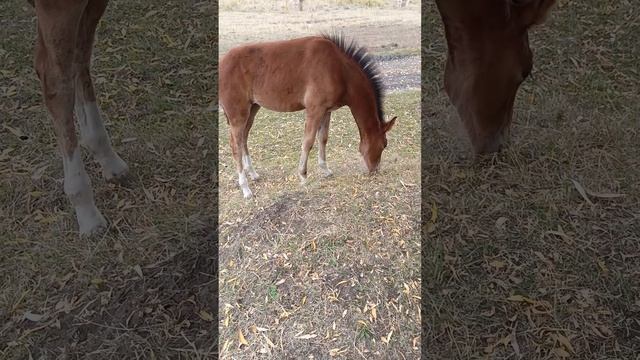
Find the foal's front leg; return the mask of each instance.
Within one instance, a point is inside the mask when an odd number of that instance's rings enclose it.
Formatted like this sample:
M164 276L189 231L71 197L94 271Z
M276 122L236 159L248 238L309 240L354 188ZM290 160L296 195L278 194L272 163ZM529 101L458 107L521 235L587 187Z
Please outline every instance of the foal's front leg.
M320 127L321 122L326 112L322 111L307 109L305 123L304 133L301 150L301 154L299 164L299 177L302 184L306 183L307 175L307 166L308 156L315 140L316 135Z
M330 118L331 113L327 112L322 119L320 126L317 133L318 143L318 166L322 173L326 176L332 175L332 171L328 167L326 161L326 145L328 141L328 137Z
M38 18L38 34L36 46L35 67L41 82L45 103L51 116L59 147L63 159L64 179L64 191L74 207L81 235L94 233L106 225L105 219L95 205L92 187L82 161L81 152L76 135L73 117L74 99L73 48L76 37L76 28L73 22L74 10L81 11L81 9L69 9L66 15L71 18L68 24L64 24L65 14L49 14L36 7Z
M97 102L90 73L90 63L96 26L107 5L106 0L88 3L79 25L75 59L76 72L75 85L75 112L80 131L82 145L91 151L95 159L101 164L103 177L108 181L120 180L128 174L128 166L113 150L109 137L105 129Z
M245 173L243 157L244 143L247 141L244 138L244 128L236 124L230 123L230 140L232 152L235 162L238 175L238 183L243 193L243 197L248 200L253 195L248 185L248 180Z

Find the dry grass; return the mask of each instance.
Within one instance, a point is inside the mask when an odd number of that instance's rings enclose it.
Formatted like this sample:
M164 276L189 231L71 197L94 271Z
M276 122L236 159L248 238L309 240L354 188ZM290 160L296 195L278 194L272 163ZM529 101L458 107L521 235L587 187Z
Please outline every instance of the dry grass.
M445 46L443 32L434 4L428 3L424 16L425 28L432 29L424 34L423 71L428 78L424 84L423 229L425 349L431 358L552 359L636 359L640 350L640 138L639 105L640 11L629 3L609 1L562 2L544 26L533 31L531 38L535 59L533 76L523 84L516 102L516 116L511 145L502 154L478 163L471 162L469 148L459 135L458 118L441 88Z
M296 174L303 124L301 113L284 114L265 111L259 112L249 140L250 150L261 179L250 184L255 198L245 202L237 185L237 176L229 148L226 122L220 116L220 278L221 358L321 358L418 358L419 334L419 149L419 92L412 91L390 95L386 103L387 113L399 116L398 123L389 135L389 146L383 155L382 172L372 178L362 173L357 151L359 139L357 129L348 109L341 109L333 114L326 159L335 174L324 179L316 169L315 151L310 158L309 178L306 186L301 186ZM248 344L241 347L238 332L242 333Z
M69 358L208 358L217 352L215 333L215 283L214 191L216 142L208 106L213 100L213 63L215 29L212 23L215 2L112 2L99 28L93 70L102 109L115 147L130 166L133 173L128 186L105 185L97 165L86 155L86 165L95 188L96 202L111 224L106 234L89 239L79 239L74 214L62 190L62 164L56 149L53 132L41 99L40 86L32 66L32 50L35 36L34 13L27 2L2 2L0 94L0 257L0 359Z

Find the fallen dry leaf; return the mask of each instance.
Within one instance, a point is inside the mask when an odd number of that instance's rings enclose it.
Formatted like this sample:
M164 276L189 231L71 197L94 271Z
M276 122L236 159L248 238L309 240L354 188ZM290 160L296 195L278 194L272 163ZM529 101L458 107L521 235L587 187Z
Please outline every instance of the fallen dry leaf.
M212 315L207 311L205 310L201 310L199 313L199 315L203 320L208 321L210 322L214 320Z
M574 185L574 186L580 194L585 200L588 204L593 205L593 203L589 198L583 186L575 180L571 179L570 179Z
M249 346L249 344L245 338L241 330L242 329L238 329L238 340L240 345L244 345Z
M571 353L575 353L575 351L571 344L569 339L563 335L561 334L554 334L553 337L558 342L568 351Z

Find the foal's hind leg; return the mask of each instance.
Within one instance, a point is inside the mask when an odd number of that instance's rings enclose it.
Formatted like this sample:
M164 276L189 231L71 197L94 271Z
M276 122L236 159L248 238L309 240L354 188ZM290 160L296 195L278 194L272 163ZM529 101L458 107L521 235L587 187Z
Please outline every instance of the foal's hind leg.
M244 144L242 157L243 169L254 181L259 179L259 174L253 169L251 158L248 149L248 135L253 123L255 117L261 106L257 104L253 104L251 108L247 122L245 126L244 137Z
M80 131L82 145L91 151L97 161L101 164L103 176L107 181L122 179L128 173L128 165L116 154L112 148L110 140L103 123L97 103L90 72L90 63L93 44L96 27L107 6L107 0L99 0L88 3L79 25L75 61L76 72L75 87L75 112Z
M306 108L306 116L304 134L301 150L301 155L299 165L299 176L301 183L305 184L307 177L307 162L309 153L313 145L317 133L326 111L317 109L312 109Z
M91 234L106 225L106 221L95 205L91 182L85 170L75 131L73 116L74 102L74 68L73 64L78 27L81 15L85 5L81 4L65 7L59 7L55 4L37 2L35 6L38 20L38 33L36 43L35 67L42 86L45 104L51 116L58 143L63 160L64 178L64 191L75 209L80 234Z
M326 146L328 139L329 126L330 120L331 112L327 112L324 116L321 121L320 126L317 132L318 148L318 166L322 173L326 176L331 176L332 172L328 167L326 161Z

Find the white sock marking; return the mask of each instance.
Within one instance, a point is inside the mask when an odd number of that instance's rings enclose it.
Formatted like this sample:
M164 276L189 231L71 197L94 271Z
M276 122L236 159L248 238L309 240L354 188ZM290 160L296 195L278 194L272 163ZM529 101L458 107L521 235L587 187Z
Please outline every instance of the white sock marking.
M252 197L252 193L248 185L248 181L245 174L244 175L244 171L242 171L238 173L238 178L239 178L238 182L241 189L243 193L243 197L246 199Z
M76 148L70 156L63 154L64 183L64 190L75 209L77 219L79 226L79 230L81 234L89 234L97 230L102 226L106 226L106 221L95 205L91 183L83 164L79 148Z
M120 177L124 175L128 172L128 167L124 161L114 152L108 135L104 127L98 106L95 102L84 102L76 97L75 111L79 126L81 135L81 140L84 146L91 150L95 158L102 166L104 178L108 180Z
M329 176L332 175L332 172L328 167L326 162L322 160L318 160L318 166L325 176Z
M252 180L257 180L259 177L258 173L254 170L250 156L248 154L244 154L242 157L243 169L248 173Z

